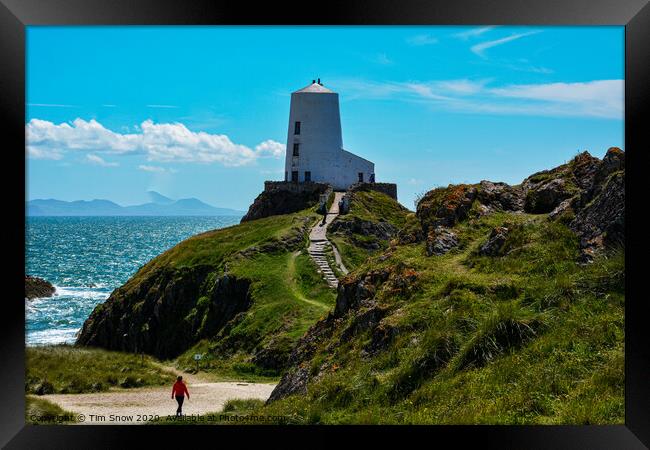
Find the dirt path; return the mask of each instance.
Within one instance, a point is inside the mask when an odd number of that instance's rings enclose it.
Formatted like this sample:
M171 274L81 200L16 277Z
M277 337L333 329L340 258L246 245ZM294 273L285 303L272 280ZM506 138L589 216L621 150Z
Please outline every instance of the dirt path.
M296 251L290 255L287 270L288 275L291 279L290 288L295 297L304 302L317 307L324 310L329 310L332 306L313 300L304 297L297 287L296 277L295 272L295 259L300 255L300 251Z
M123 389L99 393L46 395L39 397L56 404L68 411L85 416L82 424L142 424L151 418L137 416L159 416L163 420L169 415L174 415L177 405L176 400L171 398L171 385L163 387L151 387L131 389ZM213 413L219 412L228 399L254 399L267 400L276 384L233 382L210 382L200 376L182 373L190 394L190 400L186 398L182 408L185 415ZM160 365L164 369L176 373L180 373L172 367Z

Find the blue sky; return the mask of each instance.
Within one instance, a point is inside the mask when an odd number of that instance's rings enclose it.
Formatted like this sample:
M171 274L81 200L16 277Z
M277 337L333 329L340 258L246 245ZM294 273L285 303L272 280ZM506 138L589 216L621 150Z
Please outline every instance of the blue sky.
M105 198L127 205L147 202L146 190L155 190L174 198L197 197L214 205L245 210L262 188L264 179L282 179L290 94L318 77L340 96L344 148L375 162L377 181L397 182L400 202L412 209L415 195L437 186L484 179L517 183L533 172L562 164L584 149L601 158L609 146L624 147L624 27L414 27L27 27L27 198L56 198L66 200Z

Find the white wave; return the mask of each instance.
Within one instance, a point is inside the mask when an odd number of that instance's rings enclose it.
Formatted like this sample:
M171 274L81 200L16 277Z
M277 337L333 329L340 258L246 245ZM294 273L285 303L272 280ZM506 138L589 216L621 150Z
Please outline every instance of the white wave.
M102 300L106 299L110 295L110 291L104 290L98 290L84 286L72 287L55 286L56 290L54 296L67 297L87 298L94 299Z
M36 331L33 331L26 334L26 343L28 346L39 345L48 345L65 343L69 343L71 344L75 342L77 332L79 331L79 328L64 328L60 329L52 329Z

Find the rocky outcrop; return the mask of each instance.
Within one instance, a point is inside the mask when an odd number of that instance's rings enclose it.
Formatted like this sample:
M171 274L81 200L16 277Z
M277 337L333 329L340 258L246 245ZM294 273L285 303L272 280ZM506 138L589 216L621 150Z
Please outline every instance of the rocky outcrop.
M146 276L145 280L115 290L105 303L98 305L84 324L77 340L78 345L94 346L114 350L145 352L160 358L173 358L201 339L213 336L241 311L245 311L250 305L250 281L227 275L218 275L211 266L197 266L197 267L177 269L162 268Z
M331 188L328 184L320 183L299 183L277 182L266 182L264 191L255 199L240 222L245 222L275 215L294 213L313 206L318 203L321 194L325 194L331 192Z
M547 170L535 173L523 181L522 186L525 196L524 211L531 213L548 213L554 210L565 200L591 188L595 182L595 178L601 164L601 160L592 156L586 151L578 155L568 163L557 167L551 170Z
M482 256L497 256L501 254L501 251L506 241L509 232L509 228L503 226L493 228L490 234L487 241L479 248L478 254Z
M493 182L484 180L479 183L477 198L480 203L485 206L491 211L497 210L510 211L519 211L523 209L525 196L523 188L520 185L516 186L511 186L506 183L500 182Z
M440 256L448 252L459 244L458 236L454 232L447 228L439 226L434 229L430 230L427 238L426 249L427 256Z
M417 205L416 214L425 232L440 226L445 227L452 227L457 223L466 219L477 196L478 190L476 186L461 184L459 185L450 185L446 188L438 188L428 192L421 198Z
M42 278L31 276L25 275L25 298L31 300L35 298L50 297L54 294L56 290L52 284Z
M588 261L592 259L595 253L602 249L624 245L625 237L625 171L619 171L612 174L606 179L598 193L587 205L577 211L574 219L569 225L579 236L584 259Z
M473 217L478 217L498 211L537 213L548 213L551 220L558 220L568 225L579 235L582 250L590 254L599 249L624 240L624 181L625 153L617 147L609 148L602 161L586 152L580 153L569 162L553 169L535 173L516 186L485 181L475 185L451 185L446 188L437 188L426 193L417 204L416 216L420 223L421 233L412 223L398 232L398 241L402 244L418 242L427 236L427 255L443 254L453 246L454 240L445 230L453 227L458 223ZM505 239L500 232L490 238L481 254L490 255L498 251L499 243Z
M391 239L397 235L398 229L388 222L384 221L375 222L361 219L357 217L350 219L337 219L329 225L328 232L343 234L348 236L356 246L367 249L374 250L379 249L380 245L375 241L364 239L355 239L355 234L367 237L372 236L378 240L387 241Z
M625 153L618 148L612 146L607 152L602 161L584 154L580 155L569 164L574 167L573 173L581 174L581 177L576 177L576 181L581 187L580 191L572 197L560 203L549 215L550 220L559 220L568 225L579 237L583 261L590 261L597 252L610 248L624 245L625 234Z

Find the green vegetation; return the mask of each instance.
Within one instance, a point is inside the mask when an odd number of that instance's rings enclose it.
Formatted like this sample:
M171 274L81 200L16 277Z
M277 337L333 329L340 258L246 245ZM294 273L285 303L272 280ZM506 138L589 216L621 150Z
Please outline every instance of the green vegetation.
M280 239L295 231L302 218L309 220L309 224L318 218L308 211L288 216L281 216L247 222L246 226L258 226L258 246L266 246L267 251L251 252L245 256L227 259L228 273L242 279L252 280L250 291L252 300L250 308L236 318L213 338L202 340L178 357L175 364L179 369L192 371L196 364L192 358L195 353L202 353L201 370L211 372L223 379L245 379L251 381L277 381L281 373L282 366L298 338L304 334L309 327L333 308L335 301L335 292L327 287L306 250L288 251L281 247L274 251L268 251L269 243L278 235ZM272 363L259 364L253 356L261 351L270 354ZM265 242L259 236L266 236Z
M141 282L144 277L159 268L178 268L204 265L216 267L221 267L228 258L245 249L251 248L270 241L278 241L287 235L300 229L304 220L316 216L311 209L298 213L285 215L273 216L199 234L188 238L152 260L140 269L136 274L124 287L129 287Z
M496 213L477 219L471 219L456 226L461 245L444 256L425 257L424 243L390 247L387 258L371 257L355 273L388 272L388 279L375 285L374 307L386 311L376 330L392 330L393 339L379 345L372 327L353 327L360 314L344 316L344 323L334 327L332 336L319 342L315 354L309 361L310 373L319 377L309 383L306 395L295 395L250 410L250 416L280 416L292 423L565 424L620 424L624 422L624 250L602 257L586 267L577 263L578 241L564 224L548 221L544 215ZM507 226L511 231L498 257L479 256L478 251L494 226Z
M406 219L406 215L409 211L398 202L387 195L383 193L375 191L358 191L352 193L352 199L350 205L350 211L344 217L357 217L361 219L374 222L385 221L390 223L400 229L404 224Z
M175 375L164 370L151 357L91 348L81 348L64 345L54 346L26 347L26 392L34 394L77 393L106 391L110 388L126 388L168 384L174 381Z
M306 391L265 404L255 400L228 401L216 423L231 423L227 416L249 416L247 423L268 423L266 417L282 424L619 424L624 422L624 324L625 280L624 249L609 249L589 264L581 264L579 239L564 220L550 221L547 215L482 209L468 193L472 186L460 185L432 190L423 196L415 215L384 194L372 191L354 192L350 212L336 220L346 224L330 234L351 274L343 279L335 315L331 315L337 294L328 288L306 251L307 231L320 217L311 209L297 213L266 218L190 238L144 266L124 288L128 300L141 309L142 285L147 293L163 291L155 274L169 270L174 278L187 269L189 294L178 295L189 311L177 330L187 330L192 337L174 362L180 370L194 371L194 353L203 354L199 369L221 379L276 382L285 372L298 387L307 378ZM224 298L247 304L228 315L228 323L212 335L206 332L215 303L214 288L221 281L245 280L245 293ZM441 221L454 233L451 250L440 256L426 256ZM44 382L45 370L33 378L29 386ZM165 297L152 295L153 303Z
M45 424L65 424L76 423L77 414L64 410L57 405L46 400L28 395L26 399L25 419L26 423L34 425Z
M384 193L373 191L358 191L352 193L352 198L350 204L350 210L347 214L339 216L336 220L343 221L352 221L357 220L375 223L386 222L396 229L402 228L406 223L409 211L396 201ZM337 246L344 264L348 270L352 270L362 265L368 258L379 250L385 248L389 243L372 235L353 232L330 232L328 238Z

